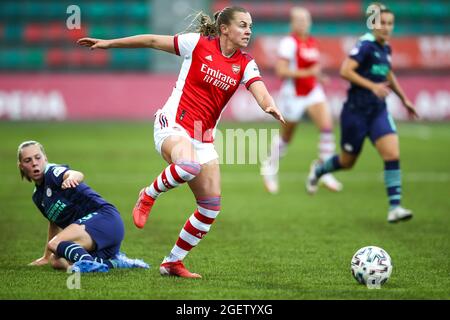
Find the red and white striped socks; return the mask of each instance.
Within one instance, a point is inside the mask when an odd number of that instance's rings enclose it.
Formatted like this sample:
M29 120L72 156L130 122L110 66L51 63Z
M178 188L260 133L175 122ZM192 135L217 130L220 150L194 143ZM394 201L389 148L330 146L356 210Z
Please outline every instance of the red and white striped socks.
M321 130L320 135L318 147L319 153L319 159L324 162L333 156L335 152L335 143L334 134L332 130L330 129L324 129L326 130Z
M150 186L145 189L146 194L155 199L159 197L161 193L163 193L195 178L199 174L201 169L201 165L197 162L184 160L185 161L178 161L177 163L173 163L166 167L158 177L154 181Z
M173 262L184 259L191 249L197 245L200 241L209 231L212 224L220 211L220 204L221 196L215 197L197 198L197 209L190 217L185 224L179 235L178 239L169 256L164 259L164 262Z

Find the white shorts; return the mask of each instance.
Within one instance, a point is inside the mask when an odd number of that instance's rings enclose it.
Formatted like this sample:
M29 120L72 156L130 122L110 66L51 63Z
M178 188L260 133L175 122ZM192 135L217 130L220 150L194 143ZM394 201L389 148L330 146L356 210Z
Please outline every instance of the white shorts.
M184 137L190 140L194 147L198 160L200 164L204 164L220 157L215 149L215 148L213 143L204 143L200 141L194 139L189 135L185 129L178 124L174 122L170 116L163 111L164 110L159 109L155 114L154 131L154 139L155 147L158 153L162 155L162 150L161 152L162 145L165 139L170 136L175 136Z
M278 106L285 120L291 122L298 122L302 117L306 109L313 105L326 102L326 97L323 89L321 85L316 85L312 91L306 96L297 96L286 92L280 91L277 101Z

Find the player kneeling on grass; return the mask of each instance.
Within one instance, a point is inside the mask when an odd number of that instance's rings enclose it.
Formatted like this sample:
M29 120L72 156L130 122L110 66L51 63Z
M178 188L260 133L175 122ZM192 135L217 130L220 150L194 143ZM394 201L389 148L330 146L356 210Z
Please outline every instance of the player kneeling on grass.
M67 166L52 164L48 162L43 146L35 141L26 141L18 146L18 166L22 177L34 182L36 186L32 198L34 203L49 222L48 239L43 256L29 264L38 266L50 263L54 269L66 269L71 267L73 272L106 272L113 268L149 268L148 264L141 260L128 258L119 251L124 235L124 225L119 212L114 206L106 201L98 194L83 182L84 176L81 172L70 170Z

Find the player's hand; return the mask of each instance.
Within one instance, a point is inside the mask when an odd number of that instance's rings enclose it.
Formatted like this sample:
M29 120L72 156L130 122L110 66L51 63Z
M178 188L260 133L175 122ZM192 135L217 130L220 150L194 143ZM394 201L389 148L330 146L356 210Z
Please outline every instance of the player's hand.
M71 178L69 177L63 181L61 185L61 189L75 188L79 185L79 181L76 179Z
M40 266L45 265L49 263L49 259L44 256L40 258L35 260L27 265L31 266Z
M284 124L286 124L286 123L281 113L278 108L274 107L269 107L264 111L269 114L279 121Z
M389 86L389 82L385 82L383 83L375 83L373 86L371 91L379 98L382 99L386 98L389 95L390 91Z
M83 46L88 47L92 50L97 48L102 49L106 49L110 48L110 40L97 39L93 38L82 38L77 41L77 44Z
M410 117L412 117L414 119L418 119L419 117L419 116L413 104L410 100L406 99L403 102L403 104L407 110Z

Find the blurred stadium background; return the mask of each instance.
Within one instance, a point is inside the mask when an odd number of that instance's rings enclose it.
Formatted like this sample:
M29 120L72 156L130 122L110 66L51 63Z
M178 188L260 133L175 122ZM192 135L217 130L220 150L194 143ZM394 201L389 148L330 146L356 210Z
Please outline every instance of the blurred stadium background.
M269 198L263 189L257 165L222 165L223 212L204 243L190 255L186 265L205 276L200 282L184 282L160 277L157 267L174 242L195 202L185 186L159 199L146 230L136 230L130 214L140 188L161 171L163 162L153 147L153 114L167 99L176 80L181 63L180 58L148 49L87 50L74 44L79 37L114 38L143 33L174 34L186 29L195 13L200 10L210 13L229 5L242 5L253 15L254 31L249 51L254 56L273 95L277 95L279 80L274 76L273 67L277 43L289 30L289 10L294 5L303 5L311 11L313 19L312 34L320 41L323 64L331 80L326 90L334 116L339 114L348 84L337 76L340 63L359 37L366 32L364 12L370 1L273 1L95 0L59 1L1 0L0 5L0 178L0 299L406 299L449 299L449 227L450 153L448 148L450 111L450 2L446 0L384 1L396 14L396 25L392 42L394 67L400 82L418 109L421 119L418 123L409 123L396 97L389 96L389 108L399 123L401 145L405 206L415 211L415 219L405 224L392 226L386 223L386 199L382 181L382 164L373 148L367 145L356 168L350 173L338 173L346 188L342 193L321 192L314 199L305 194L303 184L307 169L317 150L317 132L311 124L302 124L280 170L281 194ZM88 184L119 208L125 222L126 234L123 249L129 256L143 258L153 266L149 271L116 271L109 274L82 277L82 290L67 290L67 275L45 267L38 270L25 266L42 253L46 237L46 223L31 201L32 186L20 180L16 166L16 149L19 143L34 138L43 143L51 161L69 164L85 173ZM357 249L367 245L379 245L389 252L395 264L393 275L383 290L369 291L352 279L349 266L351 257ZM240 88L223 114L221 128L277 128L278 124L266 117L244 89ZM67 30L68 7L74 4L81 9L81 28Z
M249 50L261 68L267 84L275 96L280 82L272 76L277 44L281 36L289 32L289 10L294 5L303 5L311 11L313 19L312 34L317 37L321 45L322 63L332 80L327 90L333 113L338 114L345 96L346 83L337 76L337 71L343 59L360 35L366 32L364 11L370 1L347 0L329 1L217 1L197 0L193 1L137 0L122 1L116 0L76 1L81 11L81 28L70 30L65 25L71 14L65 12L74 1L25 1L3 0L0 4L0 120L151 119L155 110L163 104L171 91L181 63L177 57L148 49L128 50L91 51L74 45L79 37L113 38L143 33L172 34L183 32L189 24L194 14L200 10L211 13L230 5L239 5L248 9L254 19L254 34ZM394 67L406 91L417 106L423 120L450 120L450 2L445 0L385 1L396 15L396 25L392 42ZM254 104L243 89L231 101L224 115L224 119L252 121L268 119ZM389 97L391 111L396 119L406 119L406 114L395 97ZM89 99L80 99L81 95Z

